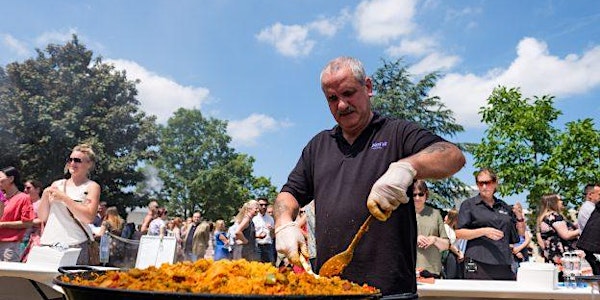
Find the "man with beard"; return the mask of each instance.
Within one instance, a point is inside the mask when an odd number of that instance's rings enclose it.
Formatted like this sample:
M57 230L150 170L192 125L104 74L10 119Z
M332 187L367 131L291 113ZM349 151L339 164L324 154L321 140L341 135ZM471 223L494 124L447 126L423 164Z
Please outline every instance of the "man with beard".
M256 232L261 234L262 238L258 238L256 239L258 254L261 262L274 263L275 261L275 254L272 246L274 231L274 220L272 216L267 213L267 208L269 204L267 199L262 197L257 199L259 207L259 212L252 220L254 224Z
M182 235L184 255L184 259L192 262L204 258L209 243L210 233L210 227L209 223L205 221L201 221L201 212L195 212L192 216L192 223L188 225Z

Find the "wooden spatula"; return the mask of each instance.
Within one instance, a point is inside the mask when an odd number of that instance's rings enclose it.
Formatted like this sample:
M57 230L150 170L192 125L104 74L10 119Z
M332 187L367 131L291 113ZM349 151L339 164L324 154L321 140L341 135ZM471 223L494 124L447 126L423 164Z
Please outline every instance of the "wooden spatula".
M362 237L368 230L370 224L374 216L370 215L361 226L359 230L354 237L350 244L346 250L328 259L321 267L319 271L319 275L328 277L335 276L341 274L345 267L349 264L353 257L353 253L355 248Z

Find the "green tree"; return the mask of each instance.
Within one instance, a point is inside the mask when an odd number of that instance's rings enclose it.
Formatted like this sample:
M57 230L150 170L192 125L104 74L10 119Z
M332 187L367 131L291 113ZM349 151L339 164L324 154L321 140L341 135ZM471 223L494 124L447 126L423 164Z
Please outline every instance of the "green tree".
M372 77L374 89L376 93L372 99L372 106L374 110L385 116L408 120L419 123L424 127L441 136L454 136L458 133L464 131L463 127L456 123L453 112L444 105L438 96L430 96L429 92L434 86L440 75L436 72L425 75L421 80L414 82L406 66L399 60L392 62L383 60L383 66L376 70ZM469 196L469 187L456 177L452 177L444 180L430 181L430 189L433 193L431 199L434 205L442 208L454 206L456 199L461 199ZM457 144L461 149L466 150L471 144Z
M274 189L268 179L252 177L254 158L238 153L228 146L231 139L226 133L227 122L212 118L204 118L199 110L179 108L168 121L166 126L161 126L160 154L154 163L160 171L160 176L164 183L163 196L168 201L170 209L178 214L187 216L194 211L200 211L205 218L214 220L220 218L227 220L234 216L243 203L258 193L269 192Z
M563 132L553 126L561 112L553 107L554 96L524 98L518 88L508 88L500 86L495 89L487 100L487 105L481 109L482 121L488 125L483 141L474 149L475 167L489 167L495 170L501 181L497 192L503 196L528 192L527 201L530 208L535 211L541 196L548 193L558 193L562 195L566 206L579 206L581 191L585 183L596 182L600 174L600 132L594 129L592 119L586 119L566 123L567 130Z
M36 178L47 184L63 176L65 160L74 146L83 142L91 144L99 159L92 176L102 187L101 199L119 207L122 214L125 206L143 205L144 199L132 191L131 187L145 178L137 169L139 162L152 157L152 146L157 144L155 118L147 116L138 109L140 104L137 98L136 82L128 80L124 71L119 72L111 65L103 63L100 57L93 59L93 55L75 36L64 45L50 44L45 51L37 49L37 57L22 62L9 63L0 76L0 104L3 116L0 120L0 147L3 153L0 157L0 165L14 165L20 169L25 178Z

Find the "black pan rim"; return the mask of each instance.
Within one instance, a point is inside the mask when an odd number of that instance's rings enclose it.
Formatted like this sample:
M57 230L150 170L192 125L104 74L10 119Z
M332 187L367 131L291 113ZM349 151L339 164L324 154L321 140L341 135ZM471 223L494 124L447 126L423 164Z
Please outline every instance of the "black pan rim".
M65 290L73 290L94 292L126 294L134 293L139 296L158 297L164 297L173 296L185 298L190 298L207 299L211 298L222 299L378 299L382 297L382 293L356 294L350 294L328 295L324 294L314 295L275 295L253 294L206 294L194 293L172 292L158 291L136 290L119 289L99 287L80 285L68 283L61 281L59 277L66 276L101 274L106 271L86 271L80 272L57 275L52 282Z

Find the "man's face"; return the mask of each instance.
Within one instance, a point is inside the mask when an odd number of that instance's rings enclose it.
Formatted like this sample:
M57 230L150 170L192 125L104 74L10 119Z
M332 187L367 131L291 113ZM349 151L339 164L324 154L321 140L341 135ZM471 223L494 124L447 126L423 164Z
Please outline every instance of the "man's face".
M267 201L261 200L258 201L259 205L259 210L262 215L264 215L266 213L268 204Z
M98 207L98 214L102 216L104 216L106 211L106 204L100 204Z
M194 213L192 217L192 222L195 222L193 223L199 224L201 219L201 214L199 213Z
M324 73L322 77L322 88L328 103L330 111L336 121L344 133L349 135L356 136L367 126L371 116L370 97L372 94L372 81L367 77L365 84L361 84L354 76L350 68L346 67L333 73Z
M266 210L267 214L271 215L272 217L273 215L273 208L272 206L268 206Z
M476 183L478 188L481 195L485 198L492 198L495 191L497 187L497 182L494 180L492 178L487 172L482 172L477 176Z
M587 198L594 203L598 203L600 200L600 186L595 186L593 190L589 193L588 192Z

